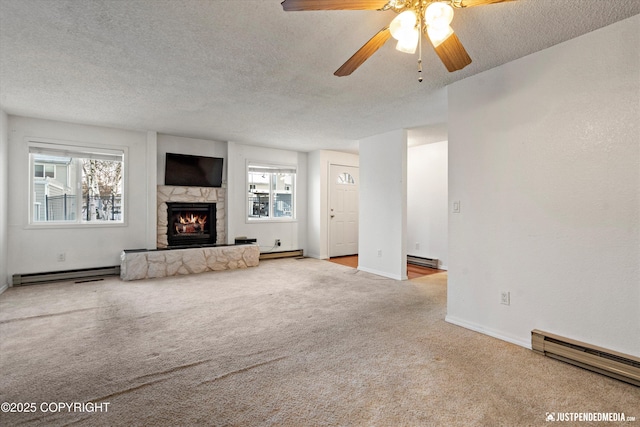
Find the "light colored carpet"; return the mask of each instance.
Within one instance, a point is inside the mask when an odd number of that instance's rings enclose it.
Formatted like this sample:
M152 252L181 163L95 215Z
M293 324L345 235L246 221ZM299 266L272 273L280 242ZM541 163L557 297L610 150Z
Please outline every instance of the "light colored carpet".
M326 261L310 259L263 260L258 268L123 283L115 278L82 284L60 283L10 289L0 296L0 402L34 402L39 409L42 402L109 402L108 413L63 412L0 413L1 425L161 426L166 425L259 426L450 426L547 425L546 412L620 412L640 418L640 388L537 355L532 351L446 323L446 272L404 282L389 280Z

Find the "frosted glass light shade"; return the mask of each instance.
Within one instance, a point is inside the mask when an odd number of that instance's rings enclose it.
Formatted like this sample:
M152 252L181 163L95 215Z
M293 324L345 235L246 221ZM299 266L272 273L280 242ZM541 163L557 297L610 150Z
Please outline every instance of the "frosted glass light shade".
M413 54L415 53L418 43L419 35L420 37L419 31L415 28L413 28L413 31L405 33L402 39L398 41L396 46L396 50L406 53Z
M454 13L453 8L449 5L445 3L439 2L434 2L429 5L425 11L425 21L427 25L436 28L444 28L448 27L451 22L453 18Z
M434 47L437 47L449 37L454 33L452 28L448 25L444 28L440 28L429 26L427 26L427 33Z
M392 20L390 24L389 29L391 34L395 39L399 41L406 37L412 37L411 33L415 28L417 20L416 14L412 10L408 10L401 13Z

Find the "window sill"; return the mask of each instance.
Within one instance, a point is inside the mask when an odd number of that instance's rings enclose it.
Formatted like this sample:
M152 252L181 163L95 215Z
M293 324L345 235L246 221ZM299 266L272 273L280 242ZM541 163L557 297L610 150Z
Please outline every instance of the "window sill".
M251 219L247 218L245 221L246 224L251 224L272 223L297 223L298 221L297 219L293 218L273 219L275 218L261 219Z
M25 229L38 229L42 230L47 229L74 229L97 228L108 228L127 227L128 223L124 222L100 223L76 223L50 222L48 223L30 223L25 226Z

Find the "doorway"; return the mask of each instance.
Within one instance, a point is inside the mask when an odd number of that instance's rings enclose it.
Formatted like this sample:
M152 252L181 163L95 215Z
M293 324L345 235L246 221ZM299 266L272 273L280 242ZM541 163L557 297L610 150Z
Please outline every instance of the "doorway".
M329 176L329 257L335 257L349 255L354 255L358 253L359 201L359 171L358 167L331 164Z

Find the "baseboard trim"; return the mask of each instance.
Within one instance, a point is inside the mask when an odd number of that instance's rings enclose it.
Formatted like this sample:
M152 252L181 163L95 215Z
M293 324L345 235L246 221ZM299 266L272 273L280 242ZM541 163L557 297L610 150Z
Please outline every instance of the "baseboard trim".
M358 265L357 269L361 271L388 278L401 281L402 280L407 280L407 276L403 277L399 275L395 275L385 272L379 271L374 269L370 269L366 267L362 267Z
M0 294L1 294L9 288L9 285L7 284L3 284L5 285L0 286Z
M448 315L444 318L446 322L490 336L528 349L532 349L530 339L521 339L507 335L502 332L490 329L478 324L457 318L453 316Z

